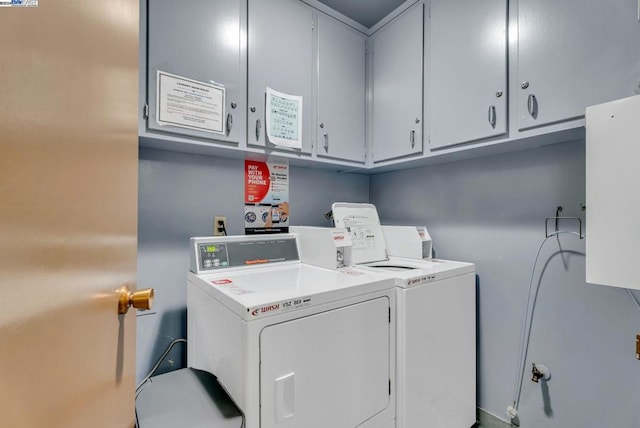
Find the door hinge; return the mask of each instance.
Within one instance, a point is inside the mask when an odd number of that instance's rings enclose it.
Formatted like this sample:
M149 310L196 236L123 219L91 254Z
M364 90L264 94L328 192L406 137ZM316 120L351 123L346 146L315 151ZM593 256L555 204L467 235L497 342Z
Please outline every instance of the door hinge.
M146 121L149 117L149 108L148 104L145 104L143 108L143 117Z

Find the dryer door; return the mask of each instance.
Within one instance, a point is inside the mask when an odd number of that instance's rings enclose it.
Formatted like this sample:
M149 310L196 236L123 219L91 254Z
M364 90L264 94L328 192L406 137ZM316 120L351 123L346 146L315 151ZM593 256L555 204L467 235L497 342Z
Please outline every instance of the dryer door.
M261 367L260 373L261 415L261 427L354 428L384 409L389 405L390 360L389 301L386 296L341 308L267 327L261 332L260 341Z

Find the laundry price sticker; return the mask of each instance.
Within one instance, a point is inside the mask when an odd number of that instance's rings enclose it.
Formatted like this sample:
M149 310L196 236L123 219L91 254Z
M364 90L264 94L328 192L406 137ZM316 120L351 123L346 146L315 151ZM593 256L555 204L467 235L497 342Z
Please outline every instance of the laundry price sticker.
M339 270L341 273L352 276L357 276L364 275L364 273L359 271L347 268L348 269L343 269Z
M228 279L221 279L219 280L215 280L211 281L211 283L228 292L235 295L242 295L254 293L254 291L243 288L234 284L232 280Z

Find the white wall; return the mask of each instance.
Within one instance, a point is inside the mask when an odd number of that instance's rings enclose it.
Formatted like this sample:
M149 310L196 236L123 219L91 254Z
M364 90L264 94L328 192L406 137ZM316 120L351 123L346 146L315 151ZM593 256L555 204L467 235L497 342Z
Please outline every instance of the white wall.
M544 234L544 219L555 215L557 205L564 207L563 215L585 217L579 207L585 198L584 142L574 142L515 153L375 175L370 179L370 201L377 206L383 223L396 224L426 224L433 238L437 256L442 258L475 262L479 278L478 301L478 405L504 419L506 406L512 403L520 343L523 309L533 261ZM522 428L583 427L638 427L640 423L640 363L634 357L635 334L640 332L640 312L622 289L585 284L584 242L570 234L558 239L551 238L546 243L538 263L534 282L540 285L533 325L520 407L520 423ZM531 381L531 362L543 363L552 370L552 378L547 384L536 384ZM578 230L572 222L560 222L560 229ZM616 209L612 206L612 222Z

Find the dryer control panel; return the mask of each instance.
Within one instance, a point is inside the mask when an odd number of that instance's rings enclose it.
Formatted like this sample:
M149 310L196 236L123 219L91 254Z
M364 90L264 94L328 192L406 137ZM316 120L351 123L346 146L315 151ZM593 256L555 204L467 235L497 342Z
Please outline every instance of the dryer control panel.
M248 267L252 266L288 262L299 262L299 255L297 241L295 236L283 234L284 235L252 236L234 236L191 238L191 271L198 274L229 268Z

